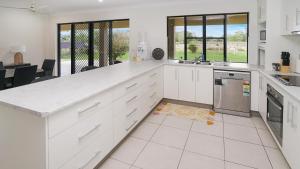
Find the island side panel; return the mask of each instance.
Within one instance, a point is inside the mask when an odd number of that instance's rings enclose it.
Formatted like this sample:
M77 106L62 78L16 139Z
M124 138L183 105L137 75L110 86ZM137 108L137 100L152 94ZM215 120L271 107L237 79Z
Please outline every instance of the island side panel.
M45 119L37 116L29 112L19 110L13 107L8 106L4 105L0 105L0 169L47 169L46 164L46 126Z

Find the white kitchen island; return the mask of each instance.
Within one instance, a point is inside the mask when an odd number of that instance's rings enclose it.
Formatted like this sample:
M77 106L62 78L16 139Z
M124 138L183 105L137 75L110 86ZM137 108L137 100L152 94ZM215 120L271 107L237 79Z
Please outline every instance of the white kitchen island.
M125 63L61 78L7 90L0 92L0 169L85 169L94 167L112 151L115 146L119 144L136 125L160 102L163 97L163 62L150 61L146 61L141 63Z

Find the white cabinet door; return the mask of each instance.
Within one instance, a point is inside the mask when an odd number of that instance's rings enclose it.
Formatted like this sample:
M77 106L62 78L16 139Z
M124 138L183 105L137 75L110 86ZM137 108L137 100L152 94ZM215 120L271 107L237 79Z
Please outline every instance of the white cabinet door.
M193 67L179 67L179 99L185 101L195 102L195 88L196 84L195 77L195 68Z
M299 102L296 101L287 95L285 95L284 109L283 130L283 143L282 147L283 153L284 154L292 169L296 169L300 168L300 163L299 159L300 149L299 145L300 137L300 114L299 116L300 111Z
M212 105L213 103L213 69L211 68L196 68L196 102L199 103Z
M164 66L164 97L170 99L178 99L178 81L179 83L178 67L176 66L171 66L168 65Z
M263 120L266 122L267 112L267 95L266 97L267 89L267 83L265 77L261 74L260 73L259 88L259 112Z
M259 97L259 88L260 80L260 76L258 71L252 71L251 74L251 110L254 111L259 111L259 101L258 103Z

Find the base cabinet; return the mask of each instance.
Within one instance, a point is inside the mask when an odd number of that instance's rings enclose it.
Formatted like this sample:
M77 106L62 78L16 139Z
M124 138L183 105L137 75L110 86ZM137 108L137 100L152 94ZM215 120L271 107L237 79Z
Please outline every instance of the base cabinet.
M197 68L195 69L196 73L196 78L195 76L196 84L196 92L195 90L196 96L196 102L199 103L213 105L213 69L211 68Z
M300 168L300 162L299 158L300 150L299 144L300 136L300 114L299 116L300 110L300 103L296 101L292 98L287 95L285 95L284 107L285 107L284 111L283 128L283 143L282 147L283 153L290 165L292 169L296 169Z
M171 66L168 65L164 66L164 97L170 99L178 99L179 95L178 93L179 91L179 82L178 67L176 66Z
M195 92L196 88L195 73L195 68L193 67L179 67L179 100L193 102L195 102Z
M267 122L266 117L267 119L267 94L266 96L267 90L267 82L265 78L261 73L259 76L260 81L259 79L259 104L258 106L259 112L262 118L265 122Z
M202 68L186 66L173 66L167 65L164 69L164 98L179 100L199 103L213 105L213 68Z

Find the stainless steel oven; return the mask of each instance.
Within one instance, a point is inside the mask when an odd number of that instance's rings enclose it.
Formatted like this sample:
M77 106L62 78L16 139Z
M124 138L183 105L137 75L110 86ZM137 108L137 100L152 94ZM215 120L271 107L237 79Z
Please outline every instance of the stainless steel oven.
M282 94L281 94L275 89L270 85L268 83L267 90L267 122L273 133L277 139L280 144L282 144L283 126L283 104L284 98Z

